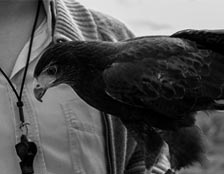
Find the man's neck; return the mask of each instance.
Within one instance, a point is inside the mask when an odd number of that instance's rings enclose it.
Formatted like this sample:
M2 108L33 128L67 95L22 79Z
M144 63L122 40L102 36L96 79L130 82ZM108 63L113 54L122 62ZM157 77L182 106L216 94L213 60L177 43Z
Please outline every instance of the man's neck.
M0 67L4 68L5 73L9 75L11 72L16 60L19 53L26 43L30 37L31 32L33 25L34 20L36 13L38 2L38 0L0 0L0 41L1 39L0 46ZM37 25L39 25L43 19L45 15L44 9L43 6L42 7L39 14L38 21Z
M32 18L35 14L37 6L38 0L0 0L0 23L7 22L11 22L14 20L24 19L24 17L31 16Z

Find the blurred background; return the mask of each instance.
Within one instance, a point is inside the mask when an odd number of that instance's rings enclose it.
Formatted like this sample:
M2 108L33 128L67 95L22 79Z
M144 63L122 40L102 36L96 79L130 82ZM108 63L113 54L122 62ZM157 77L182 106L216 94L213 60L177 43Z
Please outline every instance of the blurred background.
M224 0L79 0L82 4L86 5L86 7L100 11L110 15L124 22L137 36L148 35L168 35L183 29L224 29ZM182 170L181 174L224 174L224 112L217 112L209 115L200 112L197 122L200 126L205 134L208 141L208 164L202 167L200 166L191 167L190 169Z
M143 35L158 34L171 34L179 30L190 28L199 29L220 29L224 28L224 0L80 0L80 2L88 7L111 15L119 19L128 25L137 36Z

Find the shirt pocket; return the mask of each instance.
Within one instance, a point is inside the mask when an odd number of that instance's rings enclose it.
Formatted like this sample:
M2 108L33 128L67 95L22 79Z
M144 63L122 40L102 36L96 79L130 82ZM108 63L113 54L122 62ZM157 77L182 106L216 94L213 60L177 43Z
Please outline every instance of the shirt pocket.
M77 99L73 99L61 105L63 110L66 122L67 130L68 130L69 142L74 171L78 173L88 173L91 171L95 171L97 174L100 170L104 170L105 160L103 135L102 122L100 112L88 105L84 101Z
M66 102L64 103L66 104L62 104L62 107L66 120L68 126L75 131L80 131L88 133L97 134L99 134L99 136L102 132L102 124L101 119L100 112L87 104L83 101L79 99L73 99Z

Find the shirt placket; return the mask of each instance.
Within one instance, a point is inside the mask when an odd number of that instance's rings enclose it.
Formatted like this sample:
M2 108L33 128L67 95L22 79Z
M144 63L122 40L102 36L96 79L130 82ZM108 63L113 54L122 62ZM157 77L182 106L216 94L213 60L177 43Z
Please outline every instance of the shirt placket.
M40 137L37 120L37 117L34 111L34 105L33 107L31 100L30 102L27 86L25 84L22 96L22 100L24 105L23 107L24 115L25 122L28 123L28 129L27 136L29 140L34 142L37 146L38 151L36 157L35 155L34 164L34 168L35 174L45 174L47 170L46 171L46 167L44 159L43 152L40 141ZM15 138L15 144L19 143L20 142L20 138L22 134L27 133L22 131L21 132L20 125L21 123L19 117L19 111L17 105L16 106L17 99L10 86L8 84L7 86L11 111L11 113L13 117L14 122ZM16 90L19 91L19 87L12 82ZM18 163L20 162L18 158Z
M44 159L43 151L42 148L41 143L40 136L37 119L37 116L34 111L34 107L29 99L28 91L26 87L25 86L23 93L24 112L26 122L29 123L28 128L28 138L36 144L37 146L38 151L34 161L34 169L35 173L39 174L43 174L47 173L46 166Z

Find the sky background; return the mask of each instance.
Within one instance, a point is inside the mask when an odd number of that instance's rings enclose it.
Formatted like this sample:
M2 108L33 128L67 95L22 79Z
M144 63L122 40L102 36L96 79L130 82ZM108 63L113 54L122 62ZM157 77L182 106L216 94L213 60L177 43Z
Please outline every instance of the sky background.
M224 0L80 0L80 2L85 5L89 8L97 10L105 13L117 18L126 24L137 36L146 35L167 34L171 34L179 30L186 29L224 29Z

